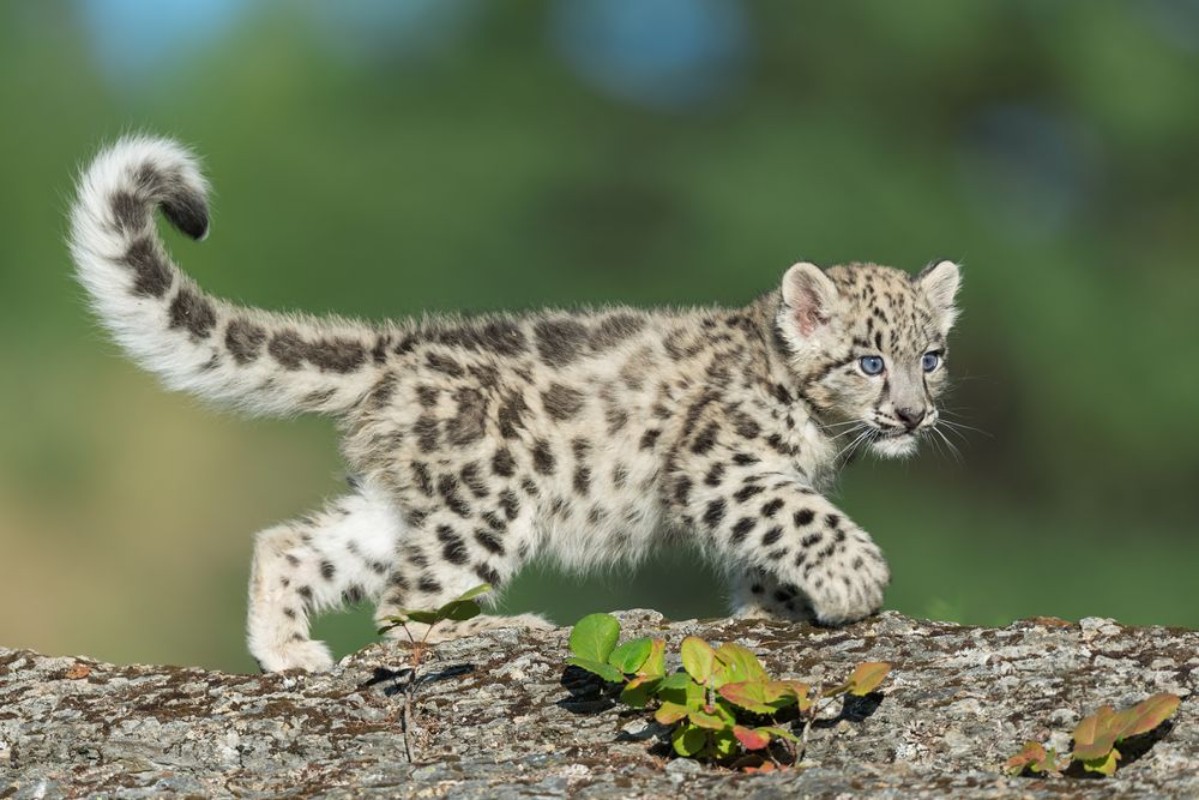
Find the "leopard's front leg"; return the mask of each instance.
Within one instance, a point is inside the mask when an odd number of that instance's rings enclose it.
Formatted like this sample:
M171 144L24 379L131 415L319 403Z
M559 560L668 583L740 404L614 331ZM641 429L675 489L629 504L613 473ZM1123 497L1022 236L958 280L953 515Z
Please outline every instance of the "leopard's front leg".
M736 573L733 588L734 613L746 616L774 616L793 619L812 617L824 624L841 624L867 616L879 610L891 574L880 551L868 535L826 498L798 480L775 474L748 475L735 489L724 496L710 497L699 510L696 524L703 528L711 543Z

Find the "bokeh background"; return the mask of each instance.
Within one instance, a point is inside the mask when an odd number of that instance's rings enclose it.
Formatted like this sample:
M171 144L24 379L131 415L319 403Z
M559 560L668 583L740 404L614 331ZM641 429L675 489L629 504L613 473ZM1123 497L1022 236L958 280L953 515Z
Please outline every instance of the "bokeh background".
M942 256L965 262L964 313L954 342L952 407L970 427L954 455L929 449L910 463L858 463L845 474L837 499L883 544L895 571L887 605L910 614L990 624L1030 615L1111 616L1125 622L1199 626L1196 519L1199 478L1199 321L1199 3L1189 0L1006 0L804 3L737 0L340 0L333 2L198 0L0 3L0 644L109 658L252 669L240 634L252 532L316 506L343 486L333 427L325 420L243 420L166 393L122 358L89 318L62 245L74 171L105 141L140 129L179 137L202 151L216 191L214 235L200 246L172 237L176 258L210 290L248 303L382 318L442 309L482 310L619 301L640 304L741 304L770 287L793 260L871 260L913 269ZM539 609L566 623L589 611L648 605L675 617L722 613L720 586L688 553L669 553L632 575L620 570L582 580L544 567L525 574L504 601L511 611ZM317 626L342 654L373 639L369 615L358 611Z

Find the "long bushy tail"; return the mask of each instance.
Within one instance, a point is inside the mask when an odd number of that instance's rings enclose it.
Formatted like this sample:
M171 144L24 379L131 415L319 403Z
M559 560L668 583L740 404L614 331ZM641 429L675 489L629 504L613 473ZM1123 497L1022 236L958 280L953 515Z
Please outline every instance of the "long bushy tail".
M209 400L230 403L256 413L344 412L358 402L376 381L388 339L382 331L352 320L287 315L239 307L207 295L170 260L157 231L153 213L158 207L175 227L194 239L204 239L208 229L207 186L194 157L177 143L162 139L136 137L123 139L100 154L82 174L71 218L70 246L79 278L103 324L138 364L160 376L170 388L189 391Z

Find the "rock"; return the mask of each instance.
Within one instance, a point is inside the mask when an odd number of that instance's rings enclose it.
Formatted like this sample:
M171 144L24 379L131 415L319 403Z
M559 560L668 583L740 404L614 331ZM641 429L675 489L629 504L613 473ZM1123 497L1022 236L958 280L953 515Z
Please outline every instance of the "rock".
M83 658L51 658L31 652L0 649L0 798L229 796L434 797L472 798L718 796L722 797L871 796L899 798L1093 797L1199 796L1199 729L1189 696L1195 689L1199 633L1174 629L1124 627L1104 618L1076 625L1049 618L1018 622L1006 628L981 628L913 620L892 612L840 629L735 620L667 622L651 611L621 613L626 635L663 635L674 653L681 637L693 633L713 642L735 641L753 649L776 676L835 681L860 661L890 661L895 667L878 696L858 701L837 719L813 728L803 768L752 776L669 759L660 728L645 715L615 704L585 674L564 670L567 630L499 632L436 645L420 670L425 677L411 709L412 726L405 742L401 685L408 652L392 643L374 645L345 659L330 674L240 675L162 666L114 666ZM1031 737L1065 747L1073 723L1102 704L1129 705L1161 690L1183 695L1181 710L1145 752L1124 762L1115 777L1101 780L1008 778L998 768Z

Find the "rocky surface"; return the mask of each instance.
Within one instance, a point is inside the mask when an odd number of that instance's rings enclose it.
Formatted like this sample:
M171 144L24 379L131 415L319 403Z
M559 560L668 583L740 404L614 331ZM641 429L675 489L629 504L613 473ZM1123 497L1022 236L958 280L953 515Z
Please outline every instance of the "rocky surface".
M876 796L881 797L1126 797L1199 796L1199 727L1191 695L1199 678L1199 633L1172 629L1123 627L1106 620L1029 620L998 630L919 621L891 613L839 630L731 620L667 623L653 612L622 613L626 635L664 635L674 651L683 635L696 634L713 642L736 641L756 651L772 673L813 681L836 681L862 660L886 660L896 667L877 697L845 710L834 704L829 721L814 729L805 761L796 769L774 774L738 774L666 757L657 727L646 715L613 704L582 674L563 672L567 631L506 631L438 645L427 659L406 742L400 686L407 652L396 645L376 645L349 657L328 675L239 675L161 666L121 666L0 649L0 798L207 796L378 796L471 798ZM1108 779L1003 777L998 767L1029 738L1049 739L1062 750L1077 719L1103 703L1130 704L1161 690L1185 697L1178 714L1152 737L1151 745Z

